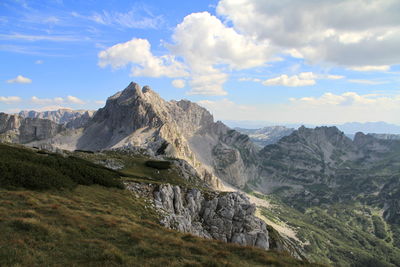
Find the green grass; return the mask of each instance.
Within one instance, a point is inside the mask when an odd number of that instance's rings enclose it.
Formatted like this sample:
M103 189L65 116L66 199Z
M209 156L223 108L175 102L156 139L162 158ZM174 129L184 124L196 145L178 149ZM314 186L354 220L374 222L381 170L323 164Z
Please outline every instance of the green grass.
M147 166L149 158L115 153L103 154L76 152L65 156L14 146L0 145L0 230L0 266L192 266L317 266L293 258L286 254L204 239L164 228L159 223L160 217L149 199L142 198L122 188L121 180L132 180L156 183L168 182L179 184L190 184L190 180L182 178L177 167L157 169ZM92 162L109 158L122 161L126 167L119 173L97 165Z
M0 187L12 189L13 188L24 188L36 190L57 189L71 189L79 184L86 185L97 184L110 187L116 187L123 188L119 173L103 167L94 164L86 160L72 156L68 156L64 157L58 154L41 151L37 151L16 146L0 144Z
M309 244L304 247L308 257L311 261L334 265L335 266L398 266L400 263L400 250L393 245L388 238L383 240L386 235L385 223L382 218L377 216L374 208L360 204L356 202L350 203L343 203L318 207L313 207L307 208L305 212L301 212L283 203L274 197L268 196L264 196L275 205L268 209L262 208L261 213L266 217L272 220L285 222L296 230L298 239Z
M155 160L143 155L112 151L108 151L103 153L88 154L86 153L74 153L75 156L95 162L103 161L112 159L123 164L124 167L119 171L126 181L131 181L157 183L169 183L175 185L179 185L203 188L207 186L197 177L189 177L189 179L183 178L178 167L173 164L174 158L167 161Z
M158 215L146 200L135 196L128 191L93 185L95 186L79 186L72 191L45 192L29 191L12 191L0 189L0 230L0 266L315 266L294 259L284 254L199 238L163 228L158 223Z

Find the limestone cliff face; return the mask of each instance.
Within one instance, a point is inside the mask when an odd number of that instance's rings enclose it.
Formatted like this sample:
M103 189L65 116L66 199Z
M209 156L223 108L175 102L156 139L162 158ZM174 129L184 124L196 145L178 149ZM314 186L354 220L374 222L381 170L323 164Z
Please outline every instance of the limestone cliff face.
M162 217L161 222L165 227L207 238L249 246L254 246L268 250L270 247L270 241L267 226L264 221L254 216L256 208L255 205L251 204L245 195L237 192L225 193L209 192L206 196L204 192L197 189L184 188L167 184L155 186L143 185L135 183L127 183L127 189L132 191L141 195L146 195L153 199L155 206L160 212Z
M46 119L30 118L25 118L15 115L11 115L3 113L0 113L0 141L25 144L26 143L39 140L44 140L52 137L65 130L63 126Z

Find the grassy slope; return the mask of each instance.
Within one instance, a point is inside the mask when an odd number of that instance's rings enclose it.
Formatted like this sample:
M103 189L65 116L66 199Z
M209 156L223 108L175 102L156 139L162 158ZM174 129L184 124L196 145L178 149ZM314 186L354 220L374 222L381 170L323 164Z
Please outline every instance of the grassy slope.
M284 254L210 240L203 239L163 228L158 223L158 215L147 200L140 198L125 190L97 185L77 185L73 189L63 190L54 189L38 191L19 189L10 190L0 187L0 266L114 266L118 265L133 266L312 266L307 263L298 261ZM31 154L32 159L43 155Z

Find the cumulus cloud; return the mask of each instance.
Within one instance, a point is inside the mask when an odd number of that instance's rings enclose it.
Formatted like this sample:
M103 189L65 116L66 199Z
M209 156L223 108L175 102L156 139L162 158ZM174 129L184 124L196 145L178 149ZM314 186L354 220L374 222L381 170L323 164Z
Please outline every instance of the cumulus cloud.
M274 86L278 85L283 86L297 87L302 86L309 86L314 85L316 84L315 77L312 72L307 72L309 73L302 73L298 75L290 76L286 75L286 74L279 76L275 78L268 79L262 82L263 85L268 86Z
M85 102L77 97L73 96L67 96L66 100L71 103L76 104L84 104Z
M260 41L268 41L273 45L297 57L303 57L312 62L319 62L323 61L345 66L354 67L393 65L400 63L400 55L397 50L400 45L400 17L398 13L400 6L400 1L386 0L379 1L359 0L318 1L310 0L301 1L289 0L283 1L267 0L263 1L243 0L221 0L217 7L217 13L227 18L239 32L252 37Z
M227 95L227 92L223 88L223 84L228 80L228 75L218 70L219 69L210 68L209 72L193 73L191 76L191 80L189 83L192 89L187 93L190 95Z
M357 71L361 71L365 72L370 71L388 71L390 70L390 66L386 65L380 66L370 66L366 65L368 66L358 66L349 68L349 69Z
M18 75L16 78L7 80L7 83L16 83L27 84L32 83L32 80L28 78L21 75Z
M400 105L400 96L391 97L381 96L374 94L364 95L360 95L355 92L346 92L339 95L328 92L319 97L314 97L292 98L289 100L293 103L300 104L305 104L309 106L355 106L365 108L367 109L373 107L373 106L378 107L385 109L392 107L396 107Z
M173 39L174 43L168 46L171 51L176 55L183 57L185 62L189 66L191 73L191 78L190 85L192 89L189 93L194 94L224 95L223 85L226 81L228 77L227 73L217 66L223 65L230 69L240 70L264 65L266 61L272 57L272 52L267 42L256 42L251 38L237 32L234 28L226 26L217 17L213 16L207 12L193 13L185 17L182 22L174 29Z
M40 98L36 96L32 96L30 100L31 100L32 103L41 105L45 105L55 103L59 104L64 102L64 99L60 97L52 98L54 99L46 98Z
M131 64L133 65L131 75L136 76L161 77L161 76L172 77L182 77L188 75L184 65L176 60L174 56L168 55L158 57L153 55L151 51L151 46L147 39L141 39L135 38L127 42L117 44L105 50L101 51L98 55L100 67L105 67L108 65L115 69L121 68Z
M176 79L172 81L172 85L176 88L184 88L186 83L185 80L180 79Z
M229 72L233 70L239 70L252 68L265 65L266 61L273 60L273 52L267 41L256 41L252 38L241 34L231 27L227 26L216 17L206 12L200 13L193 13L185 17L181 23L177 25L174 31L171 44L165 44L169 51L166 55L158 56L152 55L150 43L145 39L134 39L124 43L120 43L100 52L98 56L100 67L110 66L115 69L132 64L132 76L162 77L161 76L174 78L190 76L189 85L191 89L187 94L220 95L228 94L223 88L223 84L227 81Z
M256 82L262 82L262 80L258 78L254 78L242 77L243 78L239 78L238 81L243 82L249 81Z
M307 86L311 86L316 84L316 79L331 79L335 80L344 78L344 76L338 75L326 75L322 74L318 75L311 72L304 72L297 75L289 76L285 74L274 78L268 79L262 82L263 85L268 86L285 86L294 87ZM253 81L257 81L255 80L253 79Z
M16 103L21 101L21 98L17 96L10 96L8 97L0 96L0 102L7 104L11 104Z

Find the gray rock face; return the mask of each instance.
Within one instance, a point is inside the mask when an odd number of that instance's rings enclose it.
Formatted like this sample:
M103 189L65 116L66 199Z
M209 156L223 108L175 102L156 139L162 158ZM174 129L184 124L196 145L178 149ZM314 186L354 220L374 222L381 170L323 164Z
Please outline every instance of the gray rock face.
M56 123L64 125L68 128L78 128L83 127L92 117L95 111L80 110L62 109L58 109L60 110L39 112L35 111L21 111L18 115L24 118L32 118L47 119Z
M63 126L46 119L30 118L25 118L15 115L11 115L3 113L0 113L0 141L25 144L26 143L38 140L44 140L52 137L66 129Z
M188 189L167 184L157 186L152 190L147 190L154 200L155 207L163 213L162 217L161 224L169 228L206 238L210 238L226 242L235 243L248 246L254 246L265 249L270 248L267 226L262 220L254 216L256 208L255 205L251 204L245 195L237 192L224 193L210 192L206 195L197 189ZM144 189L136 184L128 184L127 189L143 194Z
M400 140L400 134L379 134L371 133L367 135L372 135L374 137L378 139L387 140Z

